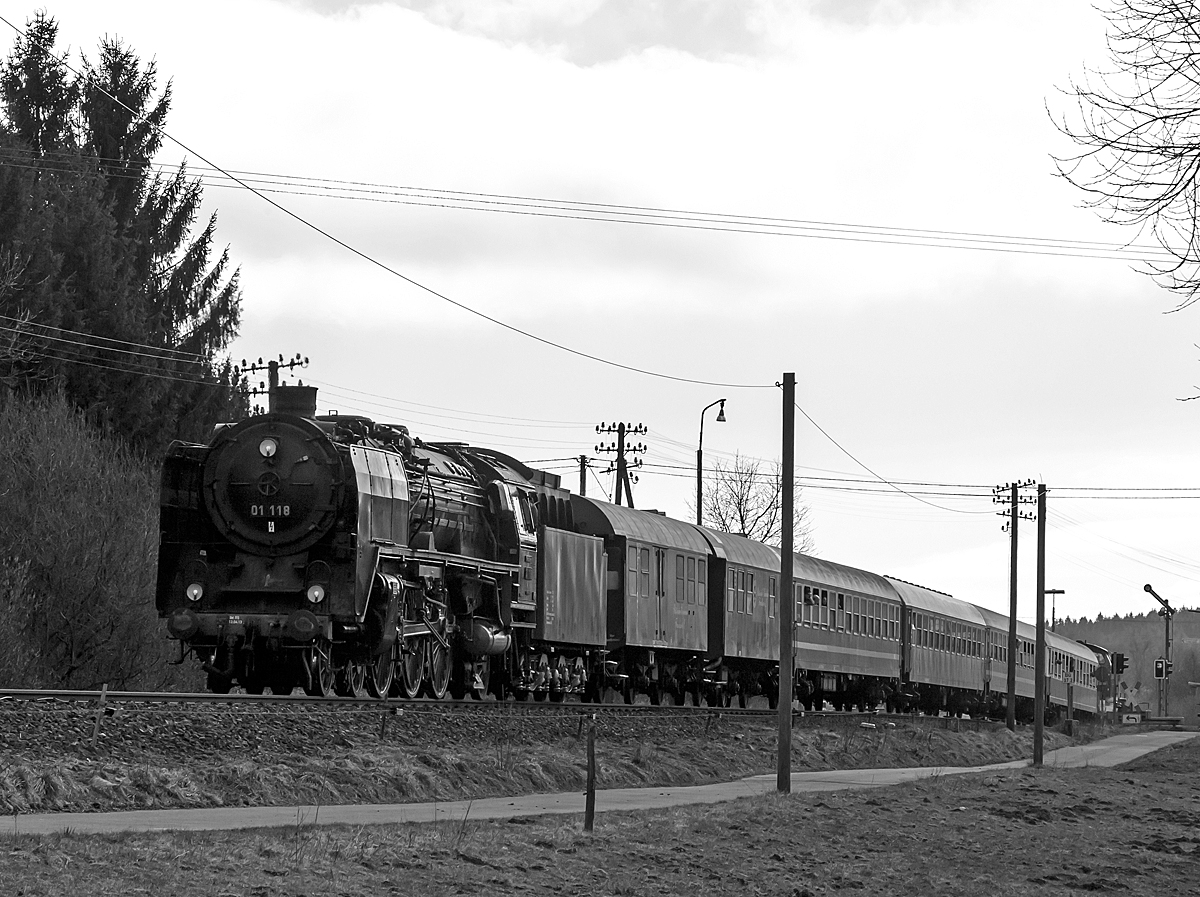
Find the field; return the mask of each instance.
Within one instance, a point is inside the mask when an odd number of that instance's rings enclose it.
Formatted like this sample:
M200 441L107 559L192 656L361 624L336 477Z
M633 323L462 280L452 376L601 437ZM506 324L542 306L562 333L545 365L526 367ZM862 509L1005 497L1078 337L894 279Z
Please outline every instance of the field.
M317 828L301 819L283 830L103 836L7 836L1 841L0 894L251 895L485 894L831 894L836 892L929 895L1073 894L1106 890L1131 895L1193 894L1200 869L1200 780L1195 776L1200 749L1194 740L1118 769L1016 770L948 777L874 791L762 797L728 804L631 814L602 814L589 835L573 817L403 827ZM369 726L344 726L341 749L295 754L303 735L321 734L319 724L292 730L273 717L227 729L225 766L238 769L271 792L292 788L290 803L305 803L324 774L326 795L349 775L335 775L336 760L389 795L411 780L415 789L454 797L548 789L557 775L560 787L578 788L583 765L578 723L568 717L558 729L527 720L468 723L457 717L421 719L427 738L418 751L400 720L390 732L371 715ZM198 723L186 724L195 738L173 759L166 750L175 737L159 740L167 720L119 719L93 750L87 728L58 715L37 757L31 734L0 742L0 779L25 778L63 762L75 770L70 780L104 769L95 809L149 803L143 783L173 763L193 766L192 788L154 805L261 803L267 794L222 785L218 755L200 772L197 761L212 751ZM707 723L636 721L601 730L601 787L720 779L774 770L771 728L712 718ZM1029 736L990 726L979 732L901 726L894 730L823 725L795 730L795 770L843 766L971 764L1029 755ZM224 715L201 721L220 729L232 721ZM698 756L710 757L699 772L690 771ZM402 770L401 755L423 759ZM1046 749L1068 743L1055 732ZM62 809L79 809L79 800L66 800Z

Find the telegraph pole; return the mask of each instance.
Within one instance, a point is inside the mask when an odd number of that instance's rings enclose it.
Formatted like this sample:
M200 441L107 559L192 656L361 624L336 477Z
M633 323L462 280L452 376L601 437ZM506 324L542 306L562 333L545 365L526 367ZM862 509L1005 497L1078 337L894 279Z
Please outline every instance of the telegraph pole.
M1019 490L1032 484L1031 480L996 487L993 491L993 502L999 503L1004 492L1009 492L1007 510L996 512L1002 516L1008 515L1011 519L1001 528L1010 532L1010 604L1007 661L1006 666L1006 726L1011 731L1015 731L1017 638L1016 629L1018 602L1018 519L1031 519L1031 515L1020 512L1019 505L1030 500L1020 496Z
M781 793L790 793L792 716L792 704L794 677L793 638L793 623L795 608L793 582L794 444L795 373L785 373L783 381L782 487L781 560L779 602L779 638L780 656L778 708L777 789Z
M249 363L243 358L240 367L234 367L233 374L236 380L239 375L255 374L266 371L268 375L267 383L260 382L258 387L250 389L250 394L255 396L265 394L268 398L268 412L275 412L275 401L276 391L280 383L279 378L281 369L289 370L308 365L309 359L298 354L285 362L283 355L279 355L277 360L272 359L264 363L261 357L254 363Z
M1043 762L1043 750L1046 674L1046 643L1044 610L1045 594L1046 516L1046 484L1038 483L1037 488L1038 549L1037 554L1037 614L1035 664L1035 706L1033 760L1034 766L1041 766Z
M581 454L578 458L579 466L579 494L586 497L586 472L589 466L589 460L587 456Z
M636 482L636 475L629 475L629 467L639 468L643 465L641 459L636 458L632 461L626 461L626 455L638 455L646 452L648 447L643 443L626 445L626 436L645 435L649 430L641 423L636 425L623 423L609 424L603 423L595 428L597 434L617 434L617 442L608 444L603 443L596 445L595 450L599 453L615 452L617 480L615 492L615 504L622 505L622 487L630 508L634 507L631 485L631 481Z

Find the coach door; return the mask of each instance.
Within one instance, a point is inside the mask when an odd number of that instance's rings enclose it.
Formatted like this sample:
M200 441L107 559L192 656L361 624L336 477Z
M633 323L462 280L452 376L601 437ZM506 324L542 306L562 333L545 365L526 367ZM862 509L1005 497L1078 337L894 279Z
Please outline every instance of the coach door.
M663 549L630 541L627 550L626 628L628 644L651 647L663 644L665 639L663 605L665 600L664 579L667 552Z

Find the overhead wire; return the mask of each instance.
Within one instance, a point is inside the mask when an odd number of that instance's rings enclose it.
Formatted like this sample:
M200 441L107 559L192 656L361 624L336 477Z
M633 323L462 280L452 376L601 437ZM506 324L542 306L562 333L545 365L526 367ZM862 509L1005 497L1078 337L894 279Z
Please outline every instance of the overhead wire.
M456 190L217 168L208 165L191 167L189 171L208 187L241 189L249 185L266 194L306 196L566 219L751 234L865 242L879 244L1010 252L1025 254L1131 261L1166 261L1172 257L1162 246L887 225L865 224L585 201ZM29 151L16 148L6 151L9 159L36 158ZM172 169L162 163L144 163L161 175ZM62 153L62 170L69 170L74 158ZM125 160L95 159L104 164L129 165ZM110 176L136 178L141 174L123 175L114 171ZM10 167L34 167L9 162Z
M180 350L113 338L72 330L25 319L0 314L0 321L7 321L18 329L22 327L33 327L79 337L100 343L109 343L115 345L100 347L114 351L129 351L115 348L117 346L126 346L146 351L146 353L161 353L150 357L162 357L166 360L172 360L180 363L205 364L205 356L198 353L185 352ZM164 356L177 356L168 359Z
M271 198L255 187L218 165L171 134L160 125L154 124L155 130L165 138L202 161L288 217L366 262L392 275L414 287L463 311L518 335L571 355L635 374L675 382L714 386L731 389L763 389L772 387L770 383L733 383L680 376L627 364L577 349L539 335L484 312L455 299L403 273L372 255L358 248ZM143 122L147 122L146 116L138 112L107 91L98 83L93 83L97 90ZM47 47L40 48L79 78L84 76L67 61ZM26 39L30 39L26 32L1 15L0 20Z

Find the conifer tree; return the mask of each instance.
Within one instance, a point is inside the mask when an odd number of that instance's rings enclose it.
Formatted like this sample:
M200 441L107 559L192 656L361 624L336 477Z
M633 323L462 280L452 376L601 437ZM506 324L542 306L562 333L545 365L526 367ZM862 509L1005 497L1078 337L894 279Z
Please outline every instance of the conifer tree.
M222 354L237 331L240 314L239 280L226 248L214 257L215 213L197 230L203 196L199 180L189 176L185 165L164 173L153 161L163 146L163 129L170 107L171 85L157 93L157 70L116 39L104 38L94 63L84 59L75 72L55 46L58 29L55 19L39 12L0 69L0 283L8 271L8 286L0 295L0 336L20 335L30 341L29 350L0 374L0 380L29 389L58 388L99 427L145 449L158 450L173 438L200 438L217 421L245 413L247 392Z

